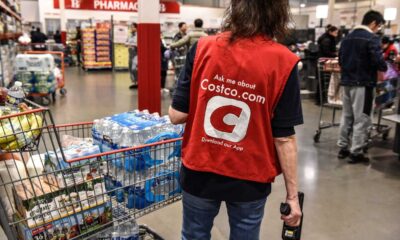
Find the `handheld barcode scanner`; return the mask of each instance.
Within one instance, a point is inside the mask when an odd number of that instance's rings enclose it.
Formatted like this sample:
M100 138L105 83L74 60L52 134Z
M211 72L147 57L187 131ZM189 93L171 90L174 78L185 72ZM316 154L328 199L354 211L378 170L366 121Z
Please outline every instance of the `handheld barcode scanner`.
M303 220L303 216L302 214L300 225L297 227L293 227L289 226L284 223L282 233L282 239L285 240L300 240L301 238L301 233ZM291 212L291 209L289 204L285 203L281 203L280 211L282 215L288 216ZM304 193L300 192L298 194L299 203L302 213L303 211Z

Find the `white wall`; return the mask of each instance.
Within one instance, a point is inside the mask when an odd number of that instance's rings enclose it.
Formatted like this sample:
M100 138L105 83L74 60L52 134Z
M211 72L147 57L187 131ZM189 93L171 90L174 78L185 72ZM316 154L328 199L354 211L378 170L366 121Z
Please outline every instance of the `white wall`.
M21 12L23 19L24 22L38 22L40 21L39 14L39 8L38 1L36 0L22 0L21 3Z

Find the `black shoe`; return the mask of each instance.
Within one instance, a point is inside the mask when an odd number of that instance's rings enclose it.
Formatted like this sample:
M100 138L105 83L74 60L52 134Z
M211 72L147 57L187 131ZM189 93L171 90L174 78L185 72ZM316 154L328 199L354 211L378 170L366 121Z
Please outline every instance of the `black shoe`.
M366 163L369 162L369 158L364 156L363 154L359 154L357 155L351 154L349 160L347 162L350 164L362 163Z
M340 149L340 150L338 154L338 158L340 159L344 159L346 158L350 155L350 151L348 149L344 148Z
M130 89L137 89L138 87L138 85L136 84L132 84L134 85L130 85L129 88Z

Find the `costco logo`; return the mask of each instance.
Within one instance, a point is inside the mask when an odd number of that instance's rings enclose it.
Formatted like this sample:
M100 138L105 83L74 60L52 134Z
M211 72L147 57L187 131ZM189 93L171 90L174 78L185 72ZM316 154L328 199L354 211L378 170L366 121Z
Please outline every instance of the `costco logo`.
M80 9L81 7L81 1L83 0L71 0L71 8L73 8Z

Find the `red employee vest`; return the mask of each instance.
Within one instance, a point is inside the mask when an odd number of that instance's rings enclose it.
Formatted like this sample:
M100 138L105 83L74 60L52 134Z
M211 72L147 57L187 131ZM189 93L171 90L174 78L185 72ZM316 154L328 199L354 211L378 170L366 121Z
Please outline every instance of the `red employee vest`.
M252 39L237 40L233 43L229 43L229 33L223 33L216 36L203 38L199 40L193 68L190 93L190 107L183 141L182 152L183 163L188 168L196 171L209 172L238 179L260 182L272 182L281 172L274 144L271 126L274 109L277 104L292 70L299 59L285 47L267 38L259 36Z

